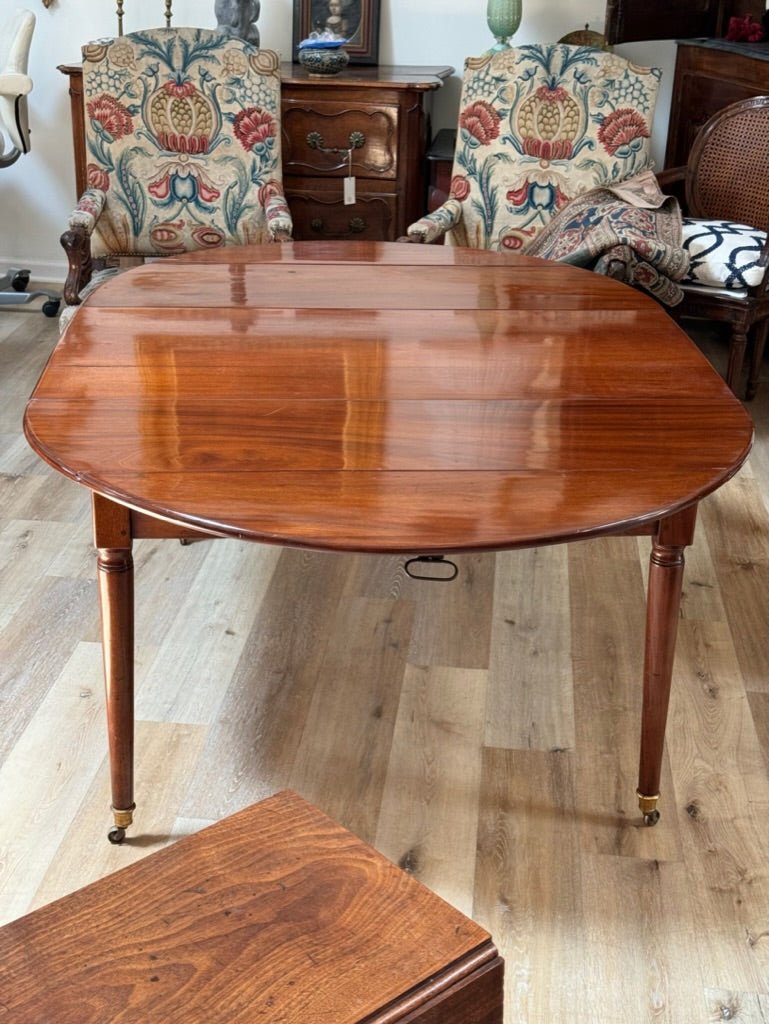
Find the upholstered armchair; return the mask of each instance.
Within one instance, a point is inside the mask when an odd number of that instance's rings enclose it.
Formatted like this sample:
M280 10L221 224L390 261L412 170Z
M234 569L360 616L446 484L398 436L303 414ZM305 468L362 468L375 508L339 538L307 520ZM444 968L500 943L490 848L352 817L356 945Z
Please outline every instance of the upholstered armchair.
M623 181L650 167L649 140L660 75L659 69L638 67L617 55L587 47L557 44L521 46L466 60L449 198L443 205L408 228L408 239L417 242L437 242L486 249L524 251L544 226L573 198L595 188Z
M283 193L280 138L280 83L278 55L268 50L259 50L243 40L196 28L146 30L91 43L82 48L88 188L79 200L61 240L70 265L63 295L71 308L77 306L98 281L92 274L93 262L154 258L225 245L266 243L290 239L292 223ZM62 313L65 325L73 311L70 307Z
M708 318L731 325L726 381L735 393L741 388L741 376L748 340L753 342L745 398L752 399L755 394L769 323L769 96L760 96L733 103L711 117L697 133L686 167L665 170L658 176L662 187L675 189L677 182L685 182L685 214L683 221L683 243L690 256L689 272L680 283L684 294L683 300L673 311L675 316Z

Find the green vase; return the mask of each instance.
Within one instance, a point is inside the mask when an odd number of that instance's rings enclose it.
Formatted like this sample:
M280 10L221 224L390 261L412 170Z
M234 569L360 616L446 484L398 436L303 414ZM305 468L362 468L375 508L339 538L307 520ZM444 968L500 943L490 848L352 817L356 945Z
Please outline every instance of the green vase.
M497 41L491 49L493 51L506 49L510 48L509 40L519 28L522 15L522 0L488 0L487 7L487 25Z

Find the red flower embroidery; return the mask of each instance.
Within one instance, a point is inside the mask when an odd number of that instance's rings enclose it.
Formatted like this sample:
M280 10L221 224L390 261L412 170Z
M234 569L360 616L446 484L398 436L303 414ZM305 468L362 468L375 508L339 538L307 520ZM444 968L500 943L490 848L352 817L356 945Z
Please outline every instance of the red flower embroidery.
M470 185L467 179L461 175L456 175L451 180L449 194L450 197L462 202L470 193Z
M116 141L133 132L133 125L131 117L127 109L120 103L108 94L103 94L87 104L87 112L90 119L101 126L102 132L110 136L112 140Z
M558 139L546 140L535 138L523 138L523 144L524 152L529 155L534 156L545 162L549 162L555 160L570 159L573 151L572 141L568 139Z
M266 110L256 107L242 109L235 117L233 127L234 132L243 147L247 151L267 142L276 135L276 125L272 116Z
M189 80L182 82L165 82L162 87L165 92L171 96L179 98L183 98L191 96L195 94L197 90L193 82Z
M159 132L157 138L162 148L167 151L184 154L202 154L208 152L210 139L207 134L191 135L178 134L174 132Z
M544 84L536 90L536 96L545 102L555 104L569 102L570 98L569 92L562 86L558 86L552 87Z
M601 125L598 131L599 140L609 154L613 155L623 147L632 146L633 141L650 137L650 132L644 119L636 110L629 108L620 108L608 115Z
M499 136L500 124L500 117L494 108L487 102L479 100L470 104L460 115L460 126L482 145L488 145Z
M88 186L106 192L109 187L109 174L97 165L91 163L87 165L87 170L86 174Z

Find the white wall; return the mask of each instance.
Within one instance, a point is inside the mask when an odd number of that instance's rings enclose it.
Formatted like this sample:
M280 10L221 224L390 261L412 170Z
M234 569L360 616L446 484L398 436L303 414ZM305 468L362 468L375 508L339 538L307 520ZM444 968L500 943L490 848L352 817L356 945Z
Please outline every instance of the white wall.
M32 151L9 168L0 170L0 266L23 265L31 269L35 278L54 281L63 280L66 270L59 238L75 200L75 192L67 80L56 68L57 64L79 62L81 44L92 39L116 34L115 0L55 0L47 10L39 0L0 0L0 25L18 5L33 9L37 17L29 70L35 84L29 99L32 134ZM381 0L380 63L453 65L458 71L436 97L433 128L452 127L456 124L461 69L465 56L481 54L492 42L485 20L486 0ZM523 18L515 43L549 42L586 24L599 32L603 27L603 0L524 0ZM663 87L653 132L653 149L657 165L662 167L675 54L672 41L619 46L618 52L640 64L655 64L663 68ZM288 58L291 50L292 0L263 0L258 24L263 46L273 48ZM124 32L163 23L164 0L125 0ZM174 0L174 24L215 27L214 0Z

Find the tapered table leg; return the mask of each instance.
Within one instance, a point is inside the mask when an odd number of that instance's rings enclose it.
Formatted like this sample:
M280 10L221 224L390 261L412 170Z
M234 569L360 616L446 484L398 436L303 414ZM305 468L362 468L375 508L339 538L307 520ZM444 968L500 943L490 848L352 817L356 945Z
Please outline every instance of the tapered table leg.
M133 815L134 698L134 585L130 512L125 508L95 493L93 499L94 532L97 551L97 573L100 604L113 813L115 825L108 834L111 842L120 843L125 837L125 829L131 824Z
M661 521L652 544L648 588L643 689L643 703L638 794L640 809L647 825L655 825L659 818L658 803L665 730L668 710L684 571L684 550L693 540L697 509L696 505Z

